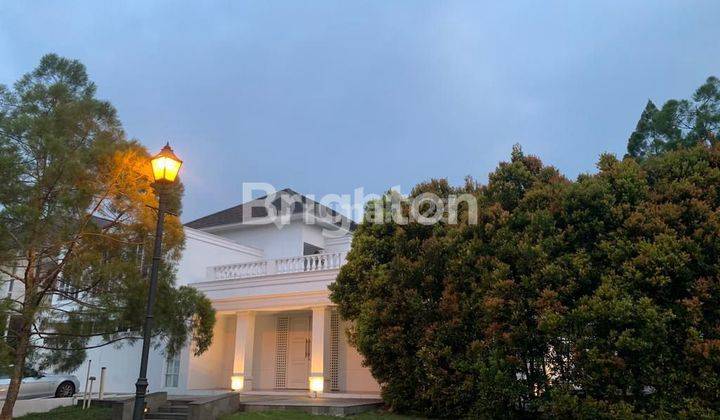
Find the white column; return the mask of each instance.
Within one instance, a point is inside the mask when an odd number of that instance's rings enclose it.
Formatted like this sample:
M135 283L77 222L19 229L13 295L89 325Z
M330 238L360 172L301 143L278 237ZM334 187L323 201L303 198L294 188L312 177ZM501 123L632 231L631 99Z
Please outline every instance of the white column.
M253 364L254 330L255 326L255 313L251 311L245 311L236 313L236 324L235 347L233 370L233 375L231 381L232 390L252 390L253 384L252 368Z
M326 319L327 307L325 306L312 307L312 342L311 365L311 372L309 380L310 391L322 393L325 387L325 379L324 364Z

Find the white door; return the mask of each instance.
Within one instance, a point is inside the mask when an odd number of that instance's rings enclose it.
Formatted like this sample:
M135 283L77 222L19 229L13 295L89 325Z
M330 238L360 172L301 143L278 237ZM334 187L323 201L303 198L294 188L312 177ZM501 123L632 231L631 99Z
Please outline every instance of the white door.
M302 315L289 317L288 341L287 383L286 387L292 389L308 389L308 380L310 372L311 350L311 315Z

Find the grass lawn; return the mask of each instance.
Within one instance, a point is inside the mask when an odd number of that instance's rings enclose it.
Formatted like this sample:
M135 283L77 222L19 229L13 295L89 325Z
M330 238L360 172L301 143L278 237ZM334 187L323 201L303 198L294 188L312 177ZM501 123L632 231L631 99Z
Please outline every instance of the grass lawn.
M91 407L87 410L83 410L79 407L75 406L66 406L57 408L45 413L32 413L16 418L19 420L111 420L111 410L113 409L101 407Z
M249 412L242 412L222 417L221 420L331 420L329 419L337 420L339 417L319 415L314 415L298 411L291 411L271 411ZM405 420L420 419L417 417L412 417L393 414L383 411L374 411L346 417L355 420Z
M111 408L92 407L87 410L82 410L78 407L72 406L57 408L46 413L38 413L30 414L16 418L19 420L111 420ZM314 415L298 411L289 411L282 411L242 412L222 417L221 420L337 420L338 417L319 415ZM421 418L393 414L383 411L375 411L347 417L353 420L416 420Z

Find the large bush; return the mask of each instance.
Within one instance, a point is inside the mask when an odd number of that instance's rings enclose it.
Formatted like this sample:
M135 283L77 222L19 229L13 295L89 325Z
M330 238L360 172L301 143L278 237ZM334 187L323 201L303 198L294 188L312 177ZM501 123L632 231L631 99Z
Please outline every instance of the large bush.
M531 415L587 417L644 415L714 415L720 411L720 148L699 146L648 158L642 162L605 155L600 158L597 175L581 175L574 183L537 159L515 149L510 162L500 164L485 186L469 181L464 187L452 188L443 180L418 185L410 195L431 191L441 196L459 192L473 193L479 201L478 224L471 224L461 216L459 224L377 224L366 221L357 228L348 260L332 289L332 298L352 326L349 333L382 388L384 400L397 410L446 417L471 416L515 417ZM392 211L387 204L371 213Z

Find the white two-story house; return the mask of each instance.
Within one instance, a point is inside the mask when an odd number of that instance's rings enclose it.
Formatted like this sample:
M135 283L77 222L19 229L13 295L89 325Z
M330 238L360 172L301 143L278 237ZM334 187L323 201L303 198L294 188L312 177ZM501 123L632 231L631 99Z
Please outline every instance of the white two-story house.
M167 359L160 348L151 350L148 378L150 391L166 391L171 394L208 393L233 389L245 392L272 392L309 391L346 394L378 394L379 386L362 363L362 358L346 339L343 322L329 299L328 285L334 281L350 247L354 223L334 211L290 190L282 190L271 196L258 199L186 223L186 247L177 272L177 285L189 285L203 292L212 302L217 314L213 343L207 352L196 358L188 346L175 358ZM139 364L140 343L120 348L108 346L88 351L88 359L75 373L83 382L89 362L91 375L99 378L100 368L106 367L106 392L133 392Z

